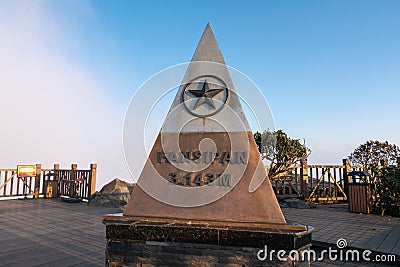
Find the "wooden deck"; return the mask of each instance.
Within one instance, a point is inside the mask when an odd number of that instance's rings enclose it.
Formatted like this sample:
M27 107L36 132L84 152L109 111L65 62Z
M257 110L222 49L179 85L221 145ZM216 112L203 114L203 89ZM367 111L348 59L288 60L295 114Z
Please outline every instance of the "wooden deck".
M105 248L105 227L102 222L102 215L109 213L115 213L117 209L89 207L86 203L65 203L57 199L31 199L27 200L14 200L0 201L0 266L104 266L105 260L104 252Z

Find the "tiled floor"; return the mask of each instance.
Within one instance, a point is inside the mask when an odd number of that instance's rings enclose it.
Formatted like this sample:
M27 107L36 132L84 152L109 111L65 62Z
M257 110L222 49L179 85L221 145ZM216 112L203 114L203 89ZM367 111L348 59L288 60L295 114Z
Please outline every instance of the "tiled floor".
M300 223L312 226L315 228L312 235L313 243L332 247L337 248L336 244L338 239L345 239L349 248L357 248L363 250L367 249L377 253L392 254L397 255L398 260L400 257L400 218L387 216L383 217L378 215L349 213L347 204L339 205L319 205L314 209L303 209L283 208L283 213L288 221ZM374 266L374 263L355 263L331 262L327 261L322 263L315 263L311 266Z
M287 220L313 226L315 229L313 233L313 240L328 243L335 244L340 237L346 239L348 246L352 247L368 249L375 251L400 255L400 218L387 216L383 217L378 215L349 213L346 205L320 205L313 209L298 209L286 208L282 209Z

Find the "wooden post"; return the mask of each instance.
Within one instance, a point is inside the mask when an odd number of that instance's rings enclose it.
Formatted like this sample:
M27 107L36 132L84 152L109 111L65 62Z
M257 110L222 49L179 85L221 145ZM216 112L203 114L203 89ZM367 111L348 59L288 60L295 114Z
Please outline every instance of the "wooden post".
M54 177L54 181L57 181L57 190L56 194L58 198L60 196L61 188L59 174L60 165L58 164L54 164L53 169Z
M70 180L76 180L76 179L75 175L76 177L77 164L71 164L71 173Z
M90 179L91 177L89 192L89 197L92 197L96 191L96 187L97 169L97 164L91 164L90 167Z
M351 168L350 159L348 158L344 159L343 158L344 172L343 170L344 187L344 191L348 199L349 187L349 178L348 173L351 172Z
M302 158L300 162L301 164L300 177L301 175L301 194L303 195L304 199L307 199L309 195L308 186L308 163L307 158Z
M75 182L77 177L76 176L77 164L71 164L71 167L69 181L66 182L69 184L69 187L67 187L69 192L63 192L68 194L67 195L70 197L77 197L76 194L76 186ZM65 190L64 188L63 191Z
M39 198L40 188L41 172L41 164L36 164L36 172L35 183L34 194L34 198Z
M59 173L60 165L58 164L54 164L53 169L54 177L55 181L59 182Z

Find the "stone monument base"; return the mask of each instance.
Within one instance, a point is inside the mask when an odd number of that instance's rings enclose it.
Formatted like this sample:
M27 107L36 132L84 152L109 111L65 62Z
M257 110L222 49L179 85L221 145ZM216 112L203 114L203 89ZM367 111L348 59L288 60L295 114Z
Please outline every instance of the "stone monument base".
M106 228L107 245L106 250L106 266L216 266L309 266L308 258L302 260L301 256L303 251L310 249L312 228L298 225L271 225L250 224L246 227L233 223L227 226L227 222L199 222L167 221L161 218L154 218L150 219L129 217L120 215L108 215L103 218ZM277 257L279 249L287 252L280 254L280 261Z

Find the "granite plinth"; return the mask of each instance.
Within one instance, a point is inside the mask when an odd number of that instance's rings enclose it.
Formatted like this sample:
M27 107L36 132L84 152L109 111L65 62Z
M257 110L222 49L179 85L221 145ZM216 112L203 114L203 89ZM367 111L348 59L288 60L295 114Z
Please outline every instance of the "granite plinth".
M251 225L247 228L243 226L226 226L218 225L218 222L186 222L181 221L171 222L156 220L133 218L126 216L118 216L108 215L103 218L106 228L107 245L106 250L106 266L136 266L142 264L148 264L145 266L308 266L308 261L294 261L288 258L284 261L278 261L275 257L273 260L261 261L257 258L258 251L266 246L270 249L288 251L295 250L299 251L308 250L311 244L311 236L312 228L298 225Z

